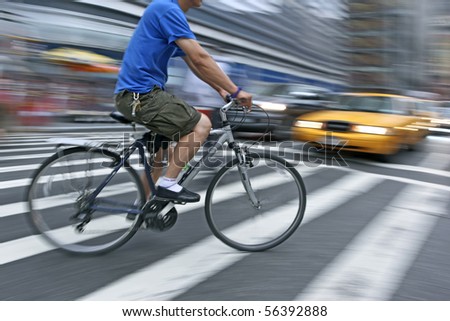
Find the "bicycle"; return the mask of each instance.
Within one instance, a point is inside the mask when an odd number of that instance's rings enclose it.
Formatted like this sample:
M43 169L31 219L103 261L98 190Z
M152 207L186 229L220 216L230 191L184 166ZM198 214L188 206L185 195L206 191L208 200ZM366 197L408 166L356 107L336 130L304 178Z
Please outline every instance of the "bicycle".
M55 247L74 254L102 254L113 250L126 243L140 228L161 231L169 230L176 222L178 215L174 202L161 201L154 198L156 187L151 175L153 160L151 133L147 132L139 139L124 147L121 153L112 151L103 145L85 141L60 140L57 145L58 151L47 159L35 172L26 194L30 221L33 228ZM232 130L227 118L227 112L231 109L242 108L233 100L218 109L223 126L210 132L210 138L218 136L216 140L208 139L197 154L202 153L200 160L192 159L180 176L179 184L186 187L221 147L225 146L233 151L234 157L217 171L207 189L205 200L205 212L207 223L213 234L224 243L240 251L263 251L279 245L294 233L302 221L306 204L306 191L304 183L296 168L285 160L267 151L251 151L249 147L235 142ZM141 179L129 162L136 149L151 191L150 197L146 197ZM135 125L115 111L111 116L122 123L131 124L136 132Z

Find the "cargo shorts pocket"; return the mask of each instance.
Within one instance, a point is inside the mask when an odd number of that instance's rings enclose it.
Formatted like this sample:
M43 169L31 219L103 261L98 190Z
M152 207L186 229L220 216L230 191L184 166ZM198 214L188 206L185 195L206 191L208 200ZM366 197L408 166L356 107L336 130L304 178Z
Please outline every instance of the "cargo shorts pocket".
M151 125L154 129L153 130L176 141L180 138L190 133L197 123L200 118L200 116L194 108L181 101L181 103L174 100L170 103L165 105L160 112L152 121Z
M145 94L140 95L139 101L140 101L138 108L136 110L136 120L141 123L145 125L149 125L160 111L162 109L163 103L159 98L158 92L161 89L157 88L150 92ZM132 108L133 100L130 103L130 108Z

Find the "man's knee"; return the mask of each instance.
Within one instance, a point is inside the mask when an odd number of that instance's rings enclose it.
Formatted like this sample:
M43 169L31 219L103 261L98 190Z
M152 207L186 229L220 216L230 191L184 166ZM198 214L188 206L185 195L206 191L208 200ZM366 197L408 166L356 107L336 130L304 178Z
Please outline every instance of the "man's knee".
M194 132L201 135L206 137L207 136L209 135L212 125L210 120L206 115L202 114L200 119L195 128L194 127Z

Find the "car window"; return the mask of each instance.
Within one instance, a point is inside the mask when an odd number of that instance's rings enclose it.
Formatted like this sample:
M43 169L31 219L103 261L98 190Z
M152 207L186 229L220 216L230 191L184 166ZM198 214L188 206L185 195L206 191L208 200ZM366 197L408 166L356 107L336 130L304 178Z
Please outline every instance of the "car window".
M319 87L310 86L302 84L295 84L286 83L282 84L270 84L262 85L258 93L261 95L273 97L286 97L291 98L293 97L303 99L323 99L327 90Z
M341 109L357 111L372 112L384 113L395 114L408 114L408 107L406 103L394 104L394 100L392 97L376 96L358 96L344 95L338 97L337 107Z
M393 109L394 113L399 114L407 115L412 113L413 111L417 109L417 107L416 102L405 99L396 99L394 102L394 107Z
M450 110L450 101L443 101L441 104L441 106L445 108L449 108Z
M441 101L439 105L439 111L441 116L445 118L450 118L450 101Z
M288 86L285 84L280 84L276 85L267 85L267 87L263 89L261 93L264 95L271 96L280 96L287 95L288 93Z

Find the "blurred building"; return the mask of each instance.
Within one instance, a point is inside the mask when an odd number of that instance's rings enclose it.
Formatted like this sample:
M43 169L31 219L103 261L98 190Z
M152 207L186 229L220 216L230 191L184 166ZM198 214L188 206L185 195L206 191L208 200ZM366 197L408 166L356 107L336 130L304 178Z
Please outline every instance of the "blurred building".
M430 1L420 0L350 0L349 34L351 39L349 43L349 53L351 62L350 75L352 87L361 88L378 88L392 90L422 90L427 81L426 63L429 53L427 43L429 31L427 21L430 15Z
M210 49L213 54L223 55L237 62L279 72L259 75L263 79L283 81L287 74L311 84L340 87L346 85L346 59L343 51L347 36L345 25L347 14L346 0L306 0L302 1L284 0L260 0L256 2L247 0L213 0L205 2L201 10L190 10L187 15L192 27L201 42ZM73 46L90 50L119 59L138 20L149 1L144 0L120 1L81 0L77 1L39 0L9 0L2 3L4 18L1 22L3 30L8 30L7 34L42 43L49 49L61 46Z
M36 114L45 115L54 112L78 109L86 111L106 110L112 108L112 94L121 58L137 22L150 1L146 0L66 0L0 0L2 8L0 51L0 75L2 80L19 96L21 103L11 103L21 115ZM220 62L234 80L247 88L249 82L294 82L325 87L332 90L341 90L348 85L348 62L345 46L348 41L346 26L348 8L346 0L211 0L205 2L200 10L190 10L187 15L192 28L199 40ZM170 86L188 92L198 88L198 96L204 99L207 95L196 86L192 87L186 66L175 61L172 66Z
M341 88L347 84L347 67L348 63L344 50L347 39L346 20L348 16L348 8L346 0L258 0L216 0L214 1L205 1L201 10L192 10L188 12L188 16L199 39L222 55L224 54L234 60L245 64L261 66L268 70L279 71L259 75L261 80L272 81L286 81L290 74L297 76L297 81L313 85L325 86L334 89Z
M447 0L434 0L433 5L430 9L431 13L431 17L428 21L428 27L430 35L429 47L430 55L427 64L427 75L430 80L430 90L439 93L444 100L450 100L450 2Z

